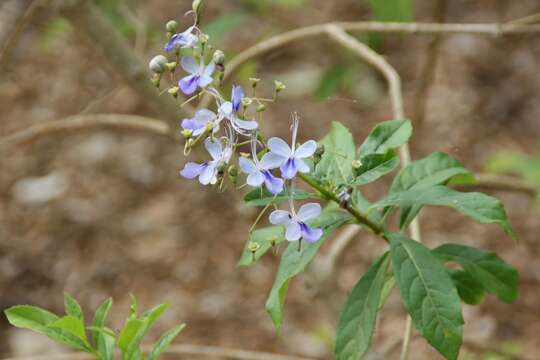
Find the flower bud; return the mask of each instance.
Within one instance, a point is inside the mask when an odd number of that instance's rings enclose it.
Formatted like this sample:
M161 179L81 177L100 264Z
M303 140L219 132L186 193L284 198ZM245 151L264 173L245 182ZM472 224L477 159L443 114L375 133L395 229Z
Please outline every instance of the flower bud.
M251 98L245 97L241 101L244 108L247 107L252 104L253 100Z
M214 127L216 125L212 122L207 122L205 125L205 127L206 131L210 132Z
M274 90L276 94L280 92L285 89L286 89L286 85L282 82L277 80L274 80Z
M152 78L150 79L153 85L158 88L160 87L161 75L162 74L153 74Z
M178 23L174 20L171 20L166 23L166 28L167 32L175 33L176 32L178 27Z
M167 63L168 61L166 57L162 55L157 55L150 60L149 65L149 69L153 72L157 74L161 74L167 70Z
M174 86L170 88L166 91L175 98L179 97L178 96L178 92L179 90L178 86Z
M256 88L258 84L259 81L260 83L260 79L258 78L249 78L250 83L251 81L252 87L252 88Z
M167 69L171 72L174 72L178 64L176 61L172 61L174 62L168 62L166 65Z
M213 55L213 61L216 65L221 66L223 66L225 61L225 56L224 52L218 49L218 50L215 51Z
M190 129L185 129L181 131L182 136L183 136L185 137L183 138L190 139L193 133L194 132Z
M266 105L261 103L261 104L258 105L256 109L256 112L264 112L266 109Z
M320 161L325 150L324 145L320 144L318 144L317 148L313 156L313 160L316 165L319 161Z
M255 252L260 249L260 245L258 243L254 242L250 242L248 245L248 247L251 252Z
M351 166L352 164L353 169L358 170L362 165L362 164L361 160L357 159L355 159L354 161L353 159Z
M339 203L340 207L344 208L345 210L350 204L351 200L351 196L353 189L352 187L347 187L338 194Z
M209 39L209 35L202 33L199 36L199 42L200 40L201 44L205 44L207 43Z

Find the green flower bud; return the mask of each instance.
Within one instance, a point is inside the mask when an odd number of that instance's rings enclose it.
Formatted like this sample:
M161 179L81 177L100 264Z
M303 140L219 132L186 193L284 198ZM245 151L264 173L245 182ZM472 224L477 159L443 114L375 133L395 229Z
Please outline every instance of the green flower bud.
M221 66L223 66L225 61L225 56L224 52L218 49L218 50L215 51L213 55L213 61L216 65Z
M243 107L247 107L252 104L253 100L251 98L245 97L242 99L242 103Z
M286 89L286 85L282 82L277 80L274 80L274 90L276 94L280 92L285 89Z
M362 164L361 160L357 159L356 159L352 161L352 165L353 169L358 170L362 165Z
M152 78L150 80L155 87L159 88L161 79L161 74L153 74Z
M214 127L216 125L212 122L207 122L205 126L206 131L210 132Z
M256 109L256 112L264 112L266 109L266 105L264 104L259 104Z
M189 139L191 138L193 131L190 129L185 129L181 131L182 136L184 136L184 138Z
M174 62L168 62L166 65L167 69L171 72L174 72L178 64L176 61L172 61Z
M175 98L177 98L179 89L178 86L174 86L170 88L166 91Z
M234 165L230 165L228 169L228 175L232 178L236 178L238 175L238 168Z
M249 78L249 80L251 83L253 88L256 88L258 84L259 81L260 83L260 79L258 78Z
M202 0L194 0L192 3L192 8L193 12L197 15L199 15L202 5Z
M175 33L176 32L178 27L178 23L174 20L171 20L166 23L166 28L167 32Z
M260 245L258 243L254 242L250 242L248 245L249 250L254 253L255 252L260 249Z
M157 74L161 74L167 70L167 63L168 61L166 57L162 55L157 55L150 60L149 65L149 69L153 72Z
M201 43L202 44L206 44L209 40L209 35L202 33L199 35L199 39Z

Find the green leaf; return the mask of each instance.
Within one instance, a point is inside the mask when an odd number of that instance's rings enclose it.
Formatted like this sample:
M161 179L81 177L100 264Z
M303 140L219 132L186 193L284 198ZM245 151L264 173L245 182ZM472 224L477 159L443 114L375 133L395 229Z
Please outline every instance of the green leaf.
M423 245L402 235L392 233L387 235L390 242L393 269L403 301L416 327L423 337L443 355L447 360L456 360L462 343L463 321L461 313L461 305L459 297L451 279L442 262Z
M320 160L315 169L313 176L317 178L321 181L330 182L334 185L347 184L351 182L353 178L353 171L352 164L356 155L356 150L354 140L352 135L348 129L338 122L333 121L331 127L329 134L322 139L319 144L324 146L324 152Z
M93 351L87 339L84 324L79 318L71 315L67 315L55 321L47 326L47 333L46 335L52 339L75 349L87 352L92 353Z
M338 64L333 66L325 72L321 78L318 86L314 93L315 98L320 101L326 100L334 95L343 85L346 79L349 72L348 68L342 65Z
M258 188L251 191L244 196L244 201L247 206L265 206L271 203L278 204L288 200L290 191L292 197L296 200L303 200L316 198L316 194L312 193L299 189L286 189L282 192L276 195L273 194L262 188Z
M379 306L379 310L383 307L386 302L391 294L396 284L396 281L394 276L392 272L388 272L385 277L384 283L381 295Z
M409 120L393 120L379 123L371 132L360 147L359 152L361 160L366 156L370 154L384 154L390 149L395 149L406 143L412 134L412 126Z
M374 20L384 22L408 22L412 21L412 12L413 14L412 0L369 0L369 4L372 12Z
M21 328L28 329L42 334L46 334L48 325L58 320L58 316L48 311L35 306L25 305L19 305L8 308L4 311L10 324L16 327Z
M515 237L513 230L508 221L503 204L497 199L484 194L475 192L465 193L453 190L441 185L425 188L413 189L389 195L385 198L372 206L376 208L381 208L389 206L393 206L408 207L418 205L423 205L446 206L454 209L480 223L488 224L493 223L498 225L510 236Z
M118 337L118 346L123 353L127 353L128 349L131 344L136 338L139 333L146 325L146 321L144 320L136 319L132 318L127 320Z
M81 320L84 325L84 315L81 307L79 303L72 296L67 293L64 293L64 301L65 311L67 315L71 315Z
M185 327L185 324L182 324L172 329L166 333L157 341L147 359L148 360L157 360L161 354L180 333Z
M496 295L499 300L510 304L518 299L518 274L517 270L508 264L494 253L459 244L445 244L433 250L438 255L447 261L452 261L460 264L467 273L479 283L488 292Z
M390 150L383 154L374 154L366 155L362 160L362 165L357 171L357 177L352 182L351 186L358 186L368 184L393 171L400 163L399 159L394 152Z
M412 189L419 189L447 183L452 178L458 175L472 175L459 161L444 153L436 152L423 159L415 161L400 171L394 180L389 191L389 194L397 193ZM405 228L411 222L421 209L420 205L409 207L405 207L401 208L400 228Z
M292 278L302 272L312 260L320 247L331 233L340 226L351 220L350 214L340 211L328 211L325 209L320 217L314 221L309 223L311 226L323 228L323 235L320 240L314 243L303 242L300 251L298 248L298 242L290 243L282 256L276 275L275 280L266 303L266 309L272 319L277 330L280 331L282 323L284 301L289 284Z
M472 305L476 305L480 304L484 301L485 297L485 292L481 284L477 281L467 272L463 270L450 270L449 272L460 297L465 303Z
M237 266L249 266L253 264L269 250L272 248L272 243L275 246L279 245L284 239L285 229L281 226L271 226L255 230L250 234L249 239L245 246ZM254 243L258 244L258 248L255 254L255 261L254 261L252 252L250 249L250 243Z
M113 337L111 342L108 336L98 331L97 329L103 329L105 326L105 321L113 302L111 298L108 298L99 306L94 315L92 323L92 327L96 329L91 330L91 335L97 349L103 360L113 360L114 355L114 351L115 337Z
M385 277L389 262L388 252L386 253L370 267L355 286L352 291L347 300L339 321L337 331L335 354L337 360L356 360L362 357L368 350L374 329L377 314L385 281Z
M129 360L137 358L141 355L140 352L140 345L144 337L151 328L157 319L169 308L169 304L160 304L144 312L139 319L143 321L143 326L137 329L137 331L131 338L126 350L127 358Z

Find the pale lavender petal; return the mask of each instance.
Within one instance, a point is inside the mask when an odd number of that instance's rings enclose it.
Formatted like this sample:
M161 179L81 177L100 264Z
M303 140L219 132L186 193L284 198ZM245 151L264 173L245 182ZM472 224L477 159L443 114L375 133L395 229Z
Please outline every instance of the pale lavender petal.
M320 204L316 203L309 203L302 205L297 214L298 218L303 222L316 218L320 215L322 210Z
M308 225L304 223L301 223L300 225L302 236L303 239L310 243L312 243L316 242L322 237L323 233L322 229L318 228L313 229Z
M235 121L236 126L242 129L247 130L253 130L258 128L258 123L255 121L247 121L236 118L234 121Z
M200 175L203 170L207 167L207 163L204 163L200 164L192 162L188 162L180 172L180 175L188 179L192 179Z
M195 118L199 121L205 122L209 122L216 118L216 114L214 112L207 109L199 109L195 114L194 118Z
M181 65L183 69L187 72L191 74L198 74L199 70L199 64L191 57L187 56L183 56L181 59Z
M213 82L213 78L210 76L206 75L202 75L199 80L198 83L198 85L202 88L203 88L207 86Z
M238 112L239 109L242 101L245 95L241 86L233 85L232 90L231 102L232 102L234 112Z
M268 140L268 147L270 150L272 152L287 158L291 157L292 153L292 151L290 147L283 139L277 137L273 137Z
M296 158L295 161L295 163L299 172L304 173L308 173L310 172L310 168L303 160Z
M239 165L242 171L247 174L251 174L259 171L253 161L249 159L240 156L239 161Z
M180 80L178 84L180 88L184 94L189 95L195 92L197 88L199 80L199 76L195 75L190 75L180 79Z
M219 160L222 156L222 152L223 152L221 144L219 141L213 141L209 138L207 138L204 143L205 147L211 156L214 160Z
M225 117L230 117L233 111L233 106L231 102L224 102L224 103L220 105L219 110L220 114Z
M291 215L288 211L282 210L275 210L270 214L269 219L270 223L276 225L281 225L288 224L291 220L292 216Z
M280 167L281 173L283 178L287 179L291 179L294 178L297 172L297 167L296 162L294 158L288 158Z
M265 170L272 169L280 167L283 162L287 160L287 158L276 154L271 152L267 152L262 158L260 162L260 168Z
M192 134L193 136L197 136L203 132L205 128L205 125L195 119L184 119L181 124L182 129L187 129L192 130Z
M247 184L253 187L258 187L262 185L265 180L265 178L261 172L259 171L257 171L252 173L247 177L246 182Z
M317 148L317 142L313 140L309 140L296 149L295 152L294 156L297 158L306 158L312 156L315 152Z
M284 181L283 180L272 175L268 170L265 170L261 172L264 176L264 178L265 186L269 192L275 195L281 193L283 190L284 185Z
M288 241L295 241L299 240L302 235L301 227L300 226L297 222L291 221L286 226L286 231L285 236Z
M210 162L201 173L199 177L199 182L203 185L214 184L217 180L216 175L217 171L216 166L217 164L214 162Z
M169 40L164 47L164 51L169 52L173 50L176 46L180 46L182 41L181 36L182 38L182 34L174 34Z
M209 77L211 77L215 70L215 64L214 62L210 62L204 69L202 75Z

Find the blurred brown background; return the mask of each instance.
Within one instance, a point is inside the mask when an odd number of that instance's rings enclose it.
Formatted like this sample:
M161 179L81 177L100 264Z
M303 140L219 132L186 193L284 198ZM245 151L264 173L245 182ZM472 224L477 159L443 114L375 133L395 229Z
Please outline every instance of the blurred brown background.
M114 297L112 324L118 329L129 308L129 293L136 295L144 308L167 300L172 306L167 316L159 322L158 331L183 321L189 325L177 341L331 358L334 329L342 300L366 268L383 249L378 240L364 233L348 248L333 277L335 287L312 289L309 276L301 276L291 284L286 302L283 335L279 338L263 308L279 259L269 255L250 269L235 267L256 210L242 206L240 193L220 193L177 176L185 160L180 143L143 133L96 129L89 131L49 136L24 146L1 148L0 162L0 310L15 304L30 303L61 312L63 290L78 298L86 309L95 309L106 296ZM490 157L502 150L534 155L538 148L540 129L540 33L505 37L453 35L438 39L425 35L360 36L392 63L403 78L406 112L416 125L411 147L414 159L438 150L450 153L474 171L484 171ZM87 24L74 20L64 1L1 0L0 39L4 50L0 62L0 135L5 136L30 126L76 114L117 113L167 118L166 112L156 111L145 94L134 88L93 39L89 40ZM377 122L392 118L384 82L375 72L326 38L310 38L249 62L232 78L245 86L250 75L263 78L262 88L269 92L274 78L289 85L278 103L267 110L264 131L284 137L290 112L298 111L302 118L301 138L321 138L333 119L345 123L360 141ZM479 226L450 210L431 208L422 217L423 238L431 247L443 242L467 243L495 251L520 270L520 299L515 305L504 305L491 296L479 307L464 306L466 341L461 359L540 359L540 338L538 237L540 210L529 196L520 193L489 191L503 200L521 241L516 245L494 226ZM237 0L207 1L203 21L213 41L230 57L267 36L298 27L335 20L357 21L373 19L373 9L364 0ZM190 1L102 0L92 4L122 37L144 64L161 50L165 40L164 23L172 17L187 25L183 13L190 8ZM503 22L540 12L538 0L444 1L415 1L410 21ZM0 320L0 355L58 352L62 350L38 335L9 327L2 316ZM380 350L400 338L406 319L396 289L381 316L373 350ZM413 339L412 359L440 359L420 338ZM366 188L366 196L373 201L383 194L390 181ZM22 23L12 23L15 8L26 12ZM531 161L529 170L539 172L540 166ZM397 347L387 358L397 358Z

